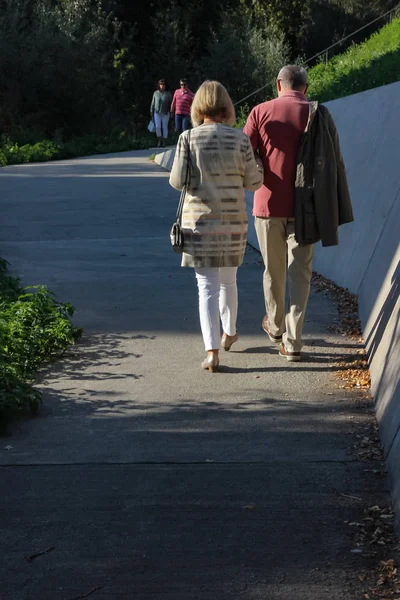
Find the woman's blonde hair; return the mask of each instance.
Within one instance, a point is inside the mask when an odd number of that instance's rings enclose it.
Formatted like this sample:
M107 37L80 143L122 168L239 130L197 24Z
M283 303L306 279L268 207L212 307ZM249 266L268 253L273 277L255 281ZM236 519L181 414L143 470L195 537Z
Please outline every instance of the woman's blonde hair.
M223 122L229 125L233 125L235 118L235 112L232 101L225 87L217 81L205 81L199 88L195 95L191 108L191 119L193 126L197 126L201 124L205 117L212 118L218 116L222 117Z

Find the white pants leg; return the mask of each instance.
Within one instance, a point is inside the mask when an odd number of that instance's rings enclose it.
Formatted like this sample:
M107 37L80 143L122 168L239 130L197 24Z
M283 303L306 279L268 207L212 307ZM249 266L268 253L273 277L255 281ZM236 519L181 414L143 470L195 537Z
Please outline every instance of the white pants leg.
M236 327L238 307L237 274L237 267L223 267L219 269L220 273L220 284L219 309L223 332L230 336L234 336L236 333Z
M167 138L168 136L168 131L169 113L167 114L163 114L155 112L154 113L154 121L156 130L156 134L158 138L162 137Z
M238 305L237 285L236 281L237 267L223 267L219 268L195 268L199 295L199 307L200 321L203 338L206 351L211 350L216 350L220 348L220 317L222 322L223 331L229 335L235 335Z
M162 135L165 139L168 138L168 131L169 115L170 117L169 113L167 114L162 115L161 119L162 129Z
M157 138L161 138L162 134L162 129L161 131L162 123L162 116L160 113L154 112L154 122L156 130L156 134Z

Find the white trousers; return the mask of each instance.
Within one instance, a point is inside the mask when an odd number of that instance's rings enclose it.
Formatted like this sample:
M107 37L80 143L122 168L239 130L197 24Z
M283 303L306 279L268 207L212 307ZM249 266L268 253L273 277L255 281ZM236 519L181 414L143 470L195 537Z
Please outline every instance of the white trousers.
M219 349L221 336L220 327L220 318L222 323L223 332L230 336L236 335L236 326L238 306L238 297L236 277L237 275L237 267L222 267L218 268L195 268L199 297L199 305L200 323L205 347L206 351Z
M169 113L167 114L162 114L155 112L154 113L154 121L156 130L156 134L158 138L162 137L167 138L168 136L168 131Z

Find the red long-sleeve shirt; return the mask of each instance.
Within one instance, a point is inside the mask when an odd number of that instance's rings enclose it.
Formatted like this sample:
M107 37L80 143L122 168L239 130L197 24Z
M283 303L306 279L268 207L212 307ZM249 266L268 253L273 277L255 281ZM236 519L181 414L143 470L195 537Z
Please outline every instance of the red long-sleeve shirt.
M253 215L260 217L294 217L294 207L295 183L297 160L300 142L308 121L309 111L309 103L305 95L297 91L288 91L276 99L262 103L254 108L251 112L244 128L244 133L249 136L254 150L258 150L264 166L264 182L261 188L255 192L254 198Z

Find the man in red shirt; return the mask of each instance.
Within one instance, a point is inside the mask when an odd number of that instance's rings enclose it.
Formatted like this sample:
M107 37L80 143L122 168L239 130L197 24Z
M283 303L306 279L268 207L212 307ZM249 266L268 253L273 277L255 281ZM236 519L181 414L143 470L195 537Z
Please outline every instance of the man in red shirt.
M302 344L301 338L312 273L313 245L299 245L295 240L294 217L294 204L297 157L302 136L307 126L309 115L309 103L306 97L308 87L307 74L304 68L297 66L285 66L280 71L277 80L278 98L258 105L251 111L243 131L249 136L254 150L260 157L264 166L264 182L262 187L255 192L253 212L257 236L265 267L263 280L266 312L262 326L272 342L280 344L279 354L290 361L299 361ZM285 298L286 276L288 285L288 312L285 314Z
M194 93L189 89L187 79L183 78L180 81L180 88L175 91L171 107L172 116L175 112L175 128L177 133L179 134L190 128L190 111L194 96Z

